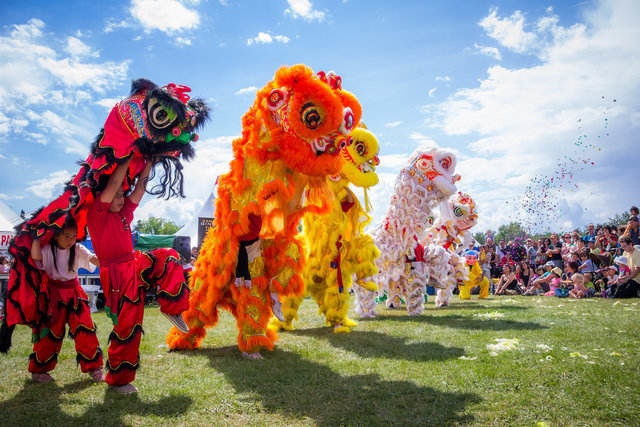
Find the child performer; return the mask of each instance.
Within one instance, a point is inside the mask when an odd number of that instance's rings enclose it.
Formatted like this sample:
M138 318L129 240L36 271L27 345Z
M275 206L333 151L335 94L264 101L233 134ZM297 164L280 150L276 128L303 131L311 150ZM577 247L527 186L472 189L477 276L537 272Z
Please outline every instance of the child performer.
M77 275L78 267L93 271L98 263L97 258L87 249L76 241L77 226L74 220L69 216L63 229L57 232L48 244L41 248L39 239L34 239L31 248L31 256L37 268L44 271L48 290L48 310L49 318L40 330L34 329L34 337L35 341L28 368L34 381L43 383L54 380L48 372L52 371L55 367L65 333L65 324L69 324L70 336L74 339L78 362L82 372L88 373L95 382L101 382L103 378L103 367L102 353L95 333L96 329L91 317L87 297L79 283Z
M133 251L132 238L130 227L134 211L144 194L152 162L148 160L138 178L134 189L127 198L121 188L131 158L116 167L104 189L89 208L87 222L94 249L100 261L100 278L106 300L106 313L112 319L114 327L110 337L106 381L114 390L124 394L135 393L138 389L131 383L135 378L135 372L139 365L139 348L142 331L145 291L155 287L161 311L177 328L186 333L188 329L180 314L187 309L189 291L179 259L178 253L172 249L159 249L149 252Z

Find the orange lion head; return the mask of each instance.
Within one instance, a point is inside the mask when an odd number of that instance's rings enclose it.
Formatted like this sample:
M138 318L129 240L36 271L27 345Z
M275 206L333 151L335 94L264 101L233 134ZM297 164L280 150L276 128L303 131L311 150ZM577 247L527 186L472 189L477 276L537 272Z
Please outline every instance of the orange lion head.
M343 139L338 137L347 134L356 127L361 117L361 107L357 99L350 93L342 89L341 77L332 72L315 74L308 66L296 65L291 67L282 67L276 73L274 80L257 93L256 107L261 110L264 123L267 128L270 150L278 151L288 167L301 173L312 176L335 175L341 170L341 160L339 154Z

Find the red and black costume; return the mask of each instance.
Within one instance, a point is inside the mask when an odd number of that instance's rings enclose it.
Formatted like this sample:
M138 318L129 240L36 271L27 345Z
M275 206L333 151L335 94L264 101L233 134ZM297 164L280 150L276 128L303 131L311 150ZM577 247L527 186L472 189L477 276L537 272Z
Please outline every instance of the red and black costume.
M136 206L128 198L120 212L109 212L110 203L103 203L99 199L94 201L88 212L87 220L95 252L100 262L100 278L106 301L105 310L115 326L109 337L110 343L108 355L106 383L117 386L127 384L133 381L139 364L139 346L141 337L145 294L150 289L155 288L161 311L171 315L180 314L188 308L188 288L177 251L170 249L158 249L147 252L133 251L130 226Z
M146 79L138 79L133 82L130 96L116 104L111 111L86 160L81 163L81 169L66 186L61 196L34 214L31 219L18 226L9 250L15 260L11 270L6 298L6 317L0 332L0 351L8 351L13 324L26 324L40 332L51 317L48 309L51 296L42 272L38 270L30 256L31 243L37 236L43 246L47 244L55 232L62 229L68 217L72 217L77 225L77 240L83 240L86 236L87 214L98 193L104 189L110 176L118 165L131 159L123 184L123 190L131 189L146 163L154 157L154 173L158 166L165 168L157 185L146 192L163 197L184 196L181 158L190 159L193 155L192 141L198 140L194 131L208 119L208 108L202 100L189 98L189 87L170 84L161 88ZM164 264L167 257L156 257ZM156 277L150 272L148 277Z
M48 318L39 329L34 329L34 341L33 352L30 356L29 371L33 373L47 373L55 368L65 333L65 325L69 324L69 334L74 339L78 362L83 373L87 373L101 368L103 364L102 353L96 335L96 328L90 314L87 296L80 286L76 273L79 267L90 269L89 260L92 254L80 244L76 244L74 249L75 259L73 271L68 271L67 267L70 249L61 249L53 245L45 246L42 251L43 257L42 262L36 262L37 267L43 272L42 278L49 295ZM56 257L60 262L56 265ZM62 266L59 270L57 265Z

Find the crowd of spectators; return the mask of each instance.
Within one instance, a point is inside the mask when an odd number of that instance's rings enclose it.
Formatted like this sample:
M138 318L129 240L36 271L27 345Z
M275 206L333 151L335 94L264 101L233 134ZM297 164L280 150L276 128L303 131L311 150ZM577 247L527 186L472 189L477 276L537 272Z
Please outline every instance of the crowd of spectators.
M593 296L600 296L606 298L619 298L640 297L640 237L638 215L638 208L634 206L630 210L630 217L627 224L619 227L609 226L596 227L592 224L588 224L586 232L582 234L576 230L559 234L552 234L547 238L537 240L529 238L505 242L501 240L496 243L492 237L487 237L485 245L480 246L480 254L479 261L484 274L491 279L495 294L552 295L562 297L583 298Z

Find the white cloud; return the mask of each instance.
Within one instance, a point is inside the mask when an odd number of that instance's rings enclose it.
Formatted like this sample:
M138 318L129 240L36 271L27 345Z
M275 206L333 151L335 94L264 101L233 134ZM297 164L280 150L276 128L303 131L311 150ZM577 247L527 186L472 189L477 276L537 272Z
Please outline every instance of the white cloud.
M529 67L513 68L493 65L476 87L459 89L442 103L426 105L423 110L429 117L426 124L447 134L468 138L467 157L460 159L461 185L477 200L480 208L479 228L492 227L520 218L531 222L533 215L541 215L539 225L553 228L582 226L586 221L601 222L614 214L626 210L637 198L637 166L640 162L635 136L640 128L640 82L637 78L640 62L639 28L640 4L633 2L600 1L595 8L587 10L585 22L568 27L559 26L557 16L546 16L529 25L521 12L502 19L494 8L481 24L488 34L510 49L537 56L538 63ZM556 180L549 191L543 190L550 202L544 199L533 179L548 180L555 176ZM527 194L533 194L533 200L528 206L533 212L516 212L519 206L512 204ZM529 36L523 28L532 28L536 37ZM562 168L569 171L565 177L558 177ZM578 140L578 135L587 135L586 143ZM536 211L543 208L548 212Z
M120 100L124 98L124 95L123 97L117 98L103 98L95 102L95 104L99 105L109 110L111 110Z
M92 103L96 96L122 83L128 72L129 60L120 63L96 61L96 50L76 37L58 37L54 34L45 34L45 23L38 19L31 19L26 24L14 25L4 34L0 34L0 56L4 60L0 64L0 144L5 143L12 138L43 144L53 141L66 152L86 154L87 148L97 127L93 131L77 117L86 117L84 109ZM60 51L53 47L62 46Z
M99 57L99 53L91 48L79 39L70 35L67 39L67 43L65 49L65 51L74 57L88 56L96 58Z
M325 13L314 9L312 3L308 0L287 0L289 7L285 11L285 13L290 14L295 18L300 17L308 21L312 21L316 20L322 22L325 18Z
M229 171L229 162L234 158L231 143L236 136L222 136L214 138L209 138L198 141L195 146L197 154L191 162L183 162L184 166L183 172L185 179L184 185L186 198L166 200L154 199L147 195L135 213L135 222L139 219L145 219L152 215L170 219L179 225L185 225L180 234L192 236L192 245L196 244L197 228L196 223L198 214L213 188L217 177Z
M177 45L191 46L192 44L192 40L189 38L180 37L176 37L175 41Z
M492 57L495 59L500 61L502 58L500 51L497 48L493 47L480 45L476 43L474 43L474 48L481 54Z
M170 35L181 31L194 29L198 27L200 22L200 18L198 12L188 8L181 2L177 0L132 0L130 11L131 15L143 26L146 32L150 32L154 30L158 30Z
M496 40L502 45L519 53L523 53L530 49L537 41L536 33L531 32L524 31L525 18L521 11L516 11L509 17L500 18L497 14L498 8L492 8L489 15L481 20L478 24L486 31L488 36Z
M286 44L290 41L289 37L282 35L275 35L273 36L268 33L263 32L259 32L257 36L247 39L247 45L258 44L269 44L274 42L274 41Z
M122 20L108 19L103 30L106 33L110 33L116 30L116 29L125 28L130 28L131 26L131 22L127 20Z
M434 95L437 89L438 88L435 87L431 88L428 92L428 96L430 97L434 97Z
M62 170L51 173L48 177L31 181L26 189L26 190L43 199L49 200L62 193L65 183L71 179L72 174L65 170Z
M385 124L384 126L388 128L394 128L399 126L404 122L400 121L395 121L386 123Z
M255 94L258 89L258 88L254 86L250 86L250 87L243 88L236 91L234 94L236 95Z
M450 76L446 75L444 76L436 76L435 79L437 81L448 82L452 81L451 80Z

